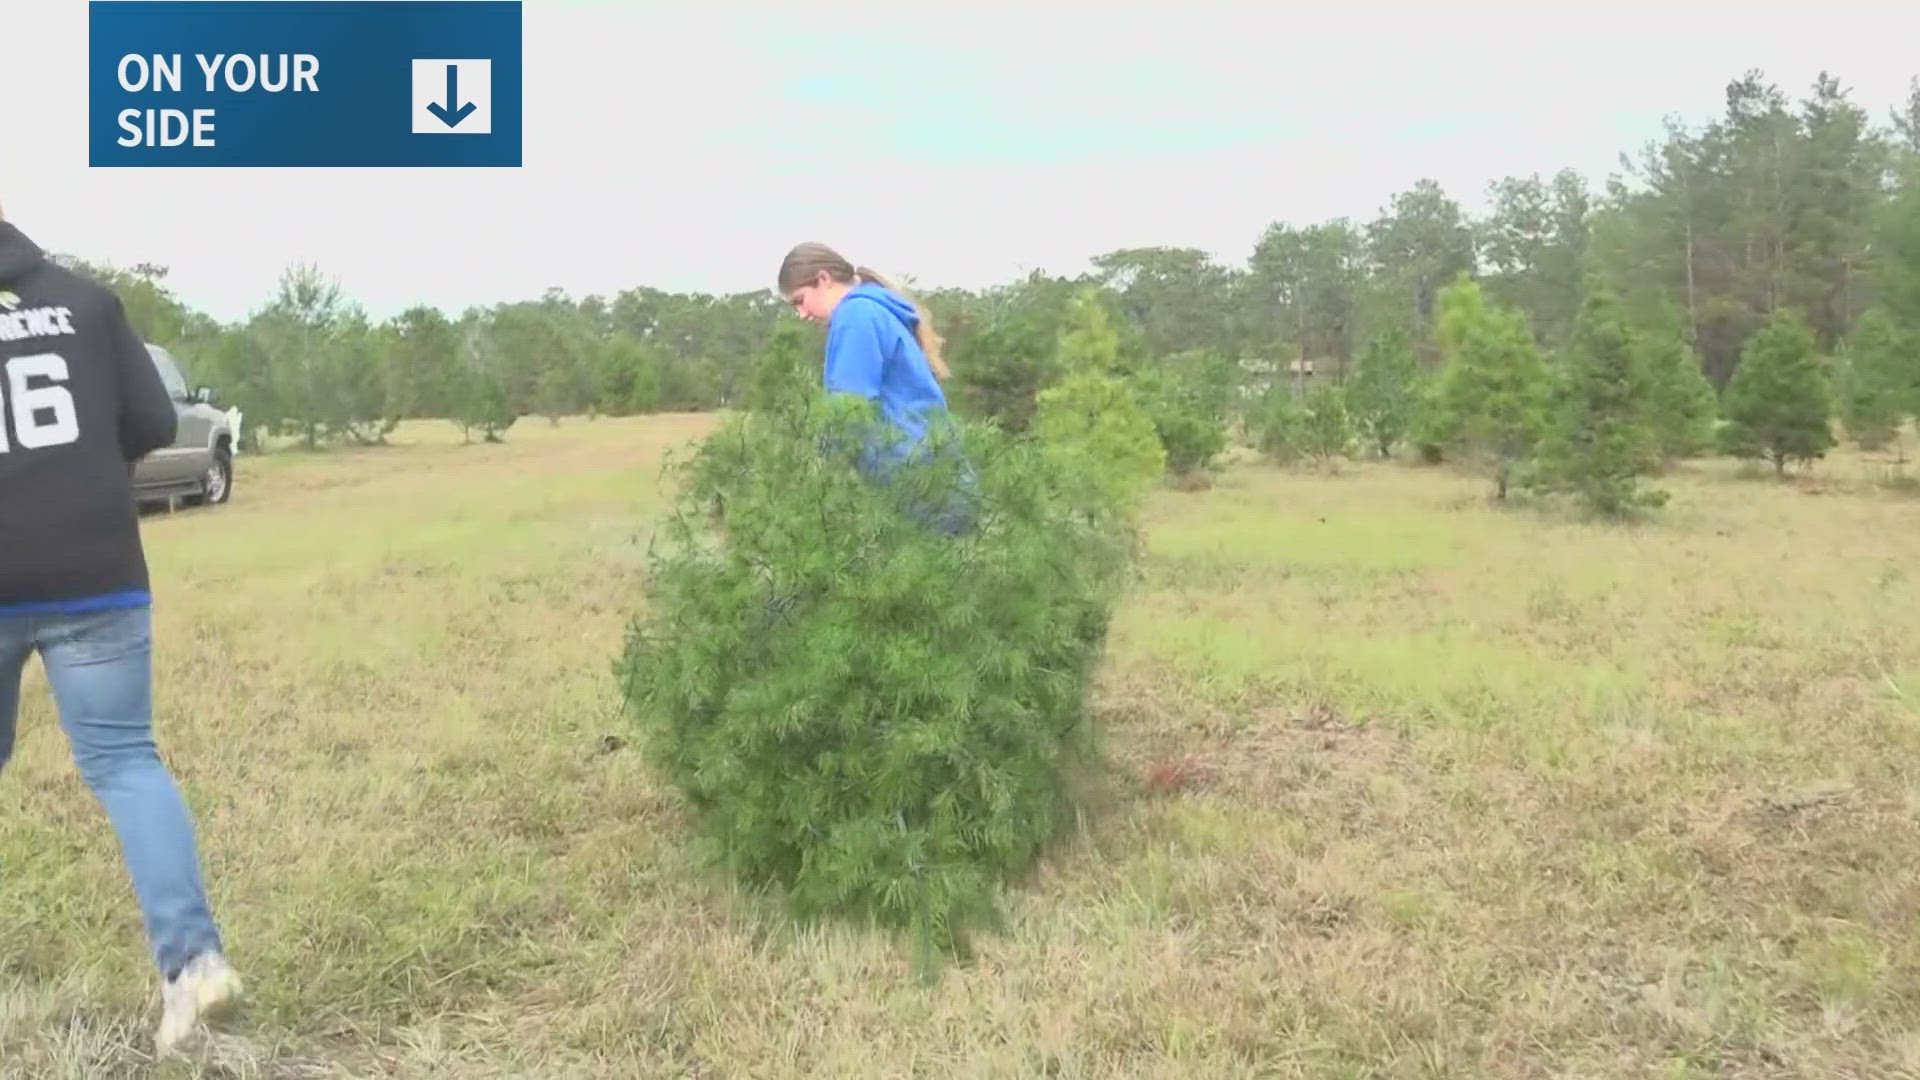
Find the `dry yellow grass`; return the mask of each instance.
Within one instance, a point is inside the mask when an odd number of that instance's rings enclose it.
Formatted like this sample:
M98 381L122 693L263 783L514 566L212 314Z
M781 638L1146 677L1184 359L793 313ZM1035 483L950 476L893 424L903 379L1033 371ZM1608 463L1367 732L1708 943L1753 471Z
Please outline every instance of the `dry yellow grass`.
M610 668L638 589L663 450L703 430L698 418L518 424L504 446L462 446L450 425L408 426L390 449L242 459L233 505L152 518L162 743L198 814L216 902L254 1005L195 1065L150 1063L151 977L111 835L71 767L37 671L29 681L19 752L0 784L0 1076L861 1077L1884 1076L1920 1074L1920 709L1920 502L1869 490L1859 460L1827 462L1811 482L1777 485L1713 464L1668 479L1676 504L1654 523L1625 529L1484 504L1481 484L1434 471L1367 464L1327 477L1236 465L1210 491L1159 496L1146 575L1117 625L1101 700L1115 766L1078 830L1013 900L1009 931L928 988L893 943L844 928L798 929L697 866L669 795L626 748Z

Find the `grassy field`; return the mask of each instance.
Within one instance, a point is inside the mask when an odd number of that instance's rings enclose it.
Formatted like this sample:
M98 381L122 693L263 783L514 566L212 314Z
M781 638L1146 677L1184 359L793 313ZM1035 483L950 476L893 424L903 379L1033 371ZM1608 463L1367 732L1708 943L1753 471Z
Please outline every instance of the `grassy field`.
M36 668L29 679L18 755L0 779L0 1069L5 1077L1277 1077L1920 1076L1920 500L1870 490L1859 459L1837 459L1786 485L1705 464L1665 479L1676 502L1658 521L1627 529L1486 504L1481 482L1403 466L1349 465L1336 476L1234 465L1211 491L1157 497L1146 576L1118 622L1100 699L1115 768L1077 831L1012 903L1013 925L971 964L921 986L905 949L846 929L797 929L699 868L671 797L622 743L610 667L642 574L649 521L663 505L660 453L704 429L697 418L516 425L506 446L462 446L450 424L404 428L391 449L242 459L231 506L152 517L161 741L200 819L211 887L253 1005L194 1065L148 1060L155 991L113 838L72 768Z

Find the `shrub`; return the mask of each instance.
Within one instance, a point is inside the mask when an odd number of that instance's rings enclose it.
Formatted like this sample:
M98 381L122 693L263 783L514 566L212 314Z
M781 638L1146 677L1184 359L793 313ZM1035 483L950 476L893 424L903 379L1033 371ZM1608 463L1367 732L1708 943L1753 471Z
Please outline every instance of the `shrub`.
M1347 456L1352 448L1355 436L1354 428L1348 408L1346 391L1339 385L1329 382L1317 382L1307 392L1301 404L1301 415L1297 431L1300 449L1320 462Z
M1133 380L1165 454L1166 467L1179 478L1205 470L1226 447L1227 435L1224 403L1204 379L1204 372L1197 363L1177 372L1161 366L1148 367Z
M1439 465L1446 461L1445 447L1456 443L1457 433L1441 393L1443 387L1438 378L1430 375L1424 377L1414 398L1407 440L1414 449L1417 461L1425 465Z
M1802 316L1790 310L1781 310L1749 340L1724 395L1727 424L1720 432L1724 450L1737 457L1768 460L1782 477L1789 462L1810 463L1821 458L1837 444L1830 428L1834 402L1831 387L1817 354L1814 335Z
M1354 380L1348 388L1348 403L1354 427L1361 438L1381 459L1390 458L1396 446L1409 436L1414 423L1424 381L1409 335L1399 328L1392 328L1374 337L1360 360Z
M1298 460L1304 454L1302 432L1305 416L1293 390L1284 381L1276 381L1264 393L1250 423L1255 448L1272 460L1283 464Z
M717 856L750 885L778 887L799 917L850 916L912 933L928 960L997 920L997 890L1034 861L1062 818L1071 772L1090 747L1086 700L1114 601L1134 549L1132 523L1077 472L1080 460L981 420L951 419L929 439L932 451L876 478L871 467L878 422L870 405L817 392L796 393L781 407L733 416L676 468L682 485L646 582L646 613L631 624L619 669L641 744L682 793ZM967 491L972 530L951 536L926 524L954 490Z

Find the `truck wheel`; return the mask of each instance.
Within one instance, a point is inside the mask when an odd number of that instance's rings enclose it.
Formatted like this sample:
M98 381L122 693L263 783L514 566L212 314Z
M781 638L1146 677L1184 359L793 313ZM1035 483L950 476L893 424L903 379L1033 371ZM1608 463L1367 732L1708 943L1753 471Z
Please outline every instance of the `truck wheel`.
M230 500L233 476L231 452L224 444L215 449L212 460L201 481L202 493L188 501L196 505L215 505L224 503Z

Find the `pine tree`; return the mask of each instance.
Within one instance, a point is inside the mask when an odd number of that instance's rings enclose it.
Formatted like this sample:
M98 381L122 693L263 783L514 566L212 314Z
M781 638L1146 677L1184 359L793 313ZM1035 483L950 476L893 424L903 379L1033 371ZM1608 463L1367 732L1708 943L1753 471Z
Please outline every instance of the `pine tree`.
M997 921L999 891L1038 857L1067 813L1068 776L1089 759L1089 687L1136 538L1131 518L1058 463L1046 446L973 419L935 425L925 453L909 457L877 483L837 448L864 443L881 421L870 402L816 389L733 415L678 468L678 504L664 529L619 668L628 708L652 762L679 788L716 855L751 887L777 887L799 918L842 916L908 931L929 961ZM959 537L928 528L913 508L933 489L970 492L975 528Z
M513 400L511 390L511 372L515 364L496 333L489 327L470 326L464 333L450 397L450 419L462 429L463 440L470 441L476 429L487 443L503 442L502 434L516 422L520 412Z
M1167 456L1148 411L1127 381L1120 365L1120 341L1097 298L1090 291L1077 297L1070 308L1060 342L1058 366L1066 374L1060 383L1040 392L1032 432L1059 453L1085 476L1086 482L1098 486L1120 501L1132 501L1167 470Z
M1256 449L1273 461L1284 464L1295 461L1305 454L1302 430L1304 414L1292 389L1283 381L1276 380L1266 391L1251 419L1250 426Z
M1777 475L1784 476L1788 462L1812 463L1837 444L1830 427L1834 404L1830 384L1817 356L1813 334L1805 320L1791 309L1781 309L1747 344L1724 397L1727 426L1722 430L1723 447L1734 456L1765 459L1773 464Z
M1320 461L1346 456L1352 448L1355 432L1347 405L1347 395L1340 385L1328 381L1315 384L1304 396L1297 431L1298 444L1303 452Z
M547 417L551 426L558 426L562 417L568 414L572 403L578 396L576 373L563 361L547 364L536 377L533 393L533 402L539 413Z
M657 409L660 392L660 360L655 351L641 341L625 335L615 335L601 342L598 348L596 388L600 409L608 415L619 416L650 413Z
M1164 366L1174 377L1189 388L1189 392L1207 415L1226 423L1240 402L1245 385L1245 373L1238 363L1221 350L1187 350L1169 357Z
M408 418L446 416L449 409L449 396L458 362L459 338L454 326L435 308L417 304L389 322L384 361L389 389L388 396L398 416Z
M803 394L818 382L818 360L821 344L818 333L810 333L807 325L796 320L783 320L775 329L757 358L742 404L747 409L771 409L780 402Z
M1701 454L1712 448L1719 402L1696 357L1676 326L1634 332L1633 341L1651 385L1648 419L1660 453L1666 461L1675 461Z
M1463 275L1441 293L1437 333L1444 364L1436 402L1441 415L1433 425L1446 450L1481 464L1495 482L1495 498L1504 500L1516 471L1532 457L1545 430L1550 379L1547 366L1522 317L1513 310L1488 303L1478 285Z
M1019 310L1003 314L977 333L956 339L950 351L957 381L951 397L955 408L993 421L1012 434L1025 433L1032 423L1039 393L1059 379L1057 343L1046 322L1029 311Z
M1838 398L1848 435L1864 449L1879 449L1897 442L1901 425L1920 410L1920 341L1902 332L1886 309L1876 307L1863 314L1851 331L1844 345Z
M1890 204L1883 209L1875 244L1882 250L1876 293L1897 324L1907 333L1920 333L1920 154L1910 164L1906 178Z
M1423 380L1410 337L1403 329L1394 328L1373 337L1360 360L1355 377L1348 386L1346 402L1358 433L1381 458L1389 458L1397 445L1407 437L1413 423Z
M1442 395L1442 379L1424 372L1413 403L1407 438L1421 464L1436 465L1445 461L1445 448L1453 442L1453 426Z
M1175 356L1160 364L1148 365L1133 377L1132 384L1152 423L1165 454L1167 468L1177 476L1187 476L1204 471L1227 444L1225 398L1209 378L1215 366L1211 358L1198 352Z
M1615 517L1637 507L1662 505L1667 493L1639 489L1638 478L1651 472L1659 462L1659 443L1651 419L1657 388L1614 296L1605 287L1591 287L1573 327L1533 485L1543 490L1570 493L1594 511Z

